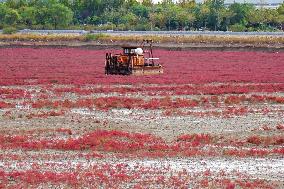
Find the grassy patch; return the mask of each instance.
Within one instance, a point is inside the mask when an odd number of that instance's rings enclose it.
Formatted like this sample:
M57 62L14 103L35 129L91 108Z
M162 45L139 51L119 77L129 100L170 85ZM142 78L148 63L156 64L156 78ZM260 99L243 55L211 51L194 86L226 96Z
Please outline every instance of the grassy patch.
M5 27L4 29L3 27L3 32L1 33L6 34L13 34L17 32L17 29L14 27Z
M96 41L100 39L105 39L109 37L111 37L103 33L98 33L100 34L86 34L85 37L86 41Z

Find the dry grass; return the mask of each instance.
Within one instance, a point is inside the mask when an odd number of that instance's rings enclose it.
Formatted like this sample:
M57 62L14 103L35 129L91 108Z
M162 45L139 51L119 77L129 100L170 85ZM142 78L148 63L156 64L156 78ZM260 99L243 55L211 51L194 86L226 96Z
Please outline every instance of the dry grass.
M206 36L202 35L182 36L150 36L152 35L146 36L113 36L109 35L95 34L93 36L89 36L93 34L83 35L48 35L26 34L18 34L6 35L0 34L0 41L35 41L39 42L44 41L42 42L55 41L96 41L107 42L111 41L116 42L134 42L141 41L146 38L147 39L152 39L158 43L195 43L216 44L284 44L284 36Z
M76 40L81 41L85 40L85 36L73 35L47 35L29 34L13 34L9 35L1 34L0 36L0 40L3 41L78 41Z
M123 42L132 41L140 41L146 38L148 39L152 39L156 42L161 43L193 43L224 44L229 44L227 43L234 44L284 44L284 37L282 36L210 36L198 35L194 35L192 36L116 36L111 40L118 41L125 41Z

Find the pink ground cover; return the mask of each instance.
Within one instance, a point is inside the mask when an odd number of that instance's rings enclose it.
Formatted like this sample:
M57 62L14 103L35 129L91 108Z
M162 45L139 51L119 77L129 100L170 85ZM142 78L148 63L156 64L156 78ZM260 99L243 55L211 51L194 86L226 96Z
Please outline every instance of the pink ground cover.
M254 52L235 52L201 51L181 51L155 50L155 56L160 58L160 62L164 67L165 74L158 76L130 77L118 76L104 76L104 61L106 52L121 52L117 50L97 50L73 48L3 48L0 52L0 85L37 84L55 83L66 84L112 84L116 83L125 84L150 83L165 84L203 83L214 82L239 82L262 83L284 83L284 53Z

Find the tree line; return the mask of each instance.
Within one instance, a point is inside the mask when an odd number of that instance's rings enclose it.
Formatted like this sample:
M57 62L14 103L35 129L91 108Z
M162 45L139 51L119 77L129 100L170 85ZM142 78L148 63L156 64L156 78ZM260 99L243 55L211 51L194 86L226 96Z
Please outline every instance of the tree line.
M280 30L284 22L284 3L277 9L256 8L252 4L242 3L244 4L236 3L232 4L228 7L226 7L223 0L207 0L203 3L197 3L193 0L180 0L175 3L171 0L165 0L161 3L155 4L150 0L145 0L141 3L135 0L8 0L4 2L0 2L0 29L13 26L19 29L29 28L30 29L85 29L89 30L93 29L102 30L165 30L203 30L226 31L275 31Z

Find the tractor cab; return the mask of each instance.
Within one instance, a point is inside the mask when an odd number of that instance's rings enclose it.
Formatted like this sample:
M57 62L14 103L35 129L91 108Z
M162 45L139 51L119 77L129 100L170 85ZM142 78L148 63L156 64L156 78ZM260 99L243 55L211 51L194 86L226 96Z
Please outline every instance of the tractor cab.
M143 49L142 49L138 47L132 46L133 47L129 46L123 46L122 49L123 47L123 51L125 55L135 54L139 54L142 55L143 53Z

